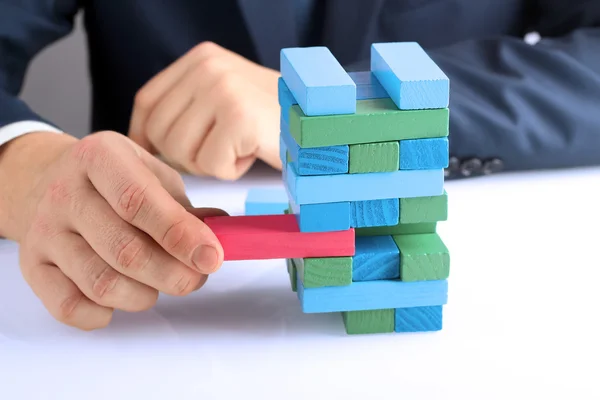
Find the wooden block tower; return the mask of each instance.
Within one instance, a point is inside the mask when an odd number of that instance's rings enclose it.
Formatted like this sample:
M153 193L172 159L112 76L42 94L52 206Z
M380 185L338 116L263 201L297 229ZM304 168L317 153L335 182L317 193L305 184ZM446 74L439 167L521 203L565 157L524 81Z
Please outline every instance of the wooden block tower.
M209 218L205 220L223 243L226 260L242 259L286 258L292 287L305 313L341 313L348 334L433 331L442 329L442 309L447 301L450 256L447 248L437 232L437 222L447 220L447 195L444 189L444 172L449 160L449 80L417 43L381 43L371 45L371 71L347 73L326 47L282 49L278 98L281 106L280 156L283 166L283 179L290 207L284 215Z
M417 43L383 43L371 45L371 71L347 73L326 47L284 49L281 53L281 77L279 83L279 96L282 109L280 144L284 179L290 202L290 212L296 214L300 232L319 232L355 229L355 255L347 257L296 258L288 260L288 270L305 312L342 312L347 333L411 332L439 330L442 326L442 307L446 302L450 259L448 250L436 231L436 223L447 218L447 196L444 190L443 170L448 164L449 80Z

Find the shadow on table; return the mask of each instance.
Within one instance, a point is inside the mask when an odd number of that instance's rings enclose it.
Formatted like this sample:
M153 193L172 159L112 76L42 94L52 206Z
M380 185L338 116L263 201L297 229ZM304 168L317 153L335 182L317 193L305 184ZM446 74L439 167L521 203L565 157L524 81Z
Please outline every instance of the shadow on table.
M304 314L295 293L287 287L244 288L216 293L202 293L202 290L184 298L165 297L160 299L157 305L149 312L133 314L120 312L116 314L109 330L111 335L162 336L168 332L181 336L245 336L269 337L313 335L345 335L341 313L313 314Z

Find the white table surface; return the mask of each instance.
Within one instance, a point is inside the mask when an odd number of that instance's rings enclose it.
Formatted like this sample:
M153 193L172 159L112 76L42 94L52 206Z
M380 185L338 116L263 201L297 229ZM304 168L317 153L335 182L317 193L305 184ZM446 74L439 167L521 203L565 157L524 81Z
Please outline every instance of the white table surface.
M283 261L225 263L202 290L186 298L161 297L155 309L139 314L116 313L113 323L105 330L84 333L58 324L48 315L20 277L17 245L0 240L0 399L12 400L73 399L220 399L224 398L295 399L547 399L600 399L600 324L598 320L600 301L600 169L591 169L502 175L447 183L451 219L438 228L452 255L449 302L444 310L444 330L436 333L346 336L340 314L303 314L291 288ZM278 175L261 172L236 183L222 183L194 178L185 179L195 205L218 206L236 215L242 212L246 189L255 185L280 186Z

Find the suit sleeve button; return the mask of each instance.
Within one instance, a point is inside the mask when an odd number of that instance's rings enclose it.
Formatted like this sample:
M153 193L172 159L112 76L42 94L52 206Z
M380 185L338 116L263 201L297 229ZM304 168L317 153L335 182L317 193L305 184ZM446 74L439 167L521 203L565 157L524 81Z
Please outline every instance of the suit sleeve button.
M486 160L483 165L482 170L483 174L488 175L502 171L504 167L503 161L497 158L493 158L493 159Z
M465 177L469 177L480 173L482 166L482 161L478 158L472 158L462 162L460 166L460 173Z

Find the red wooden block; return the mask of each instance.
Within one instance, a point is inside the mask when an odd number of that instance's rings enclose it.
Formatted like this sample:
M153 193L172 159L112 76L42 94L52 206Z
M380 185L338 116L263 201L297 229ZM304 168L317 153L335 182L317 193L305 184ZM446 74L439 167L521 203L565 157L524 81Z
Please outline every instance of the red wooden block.
M318 257L330 257L353 256L355 252L355 234L354 229L331 232L300 232L295 216L291 214L284 214L280 215L254 216L226 216L205 218L204 222L211 228L223 246L225 261Z

